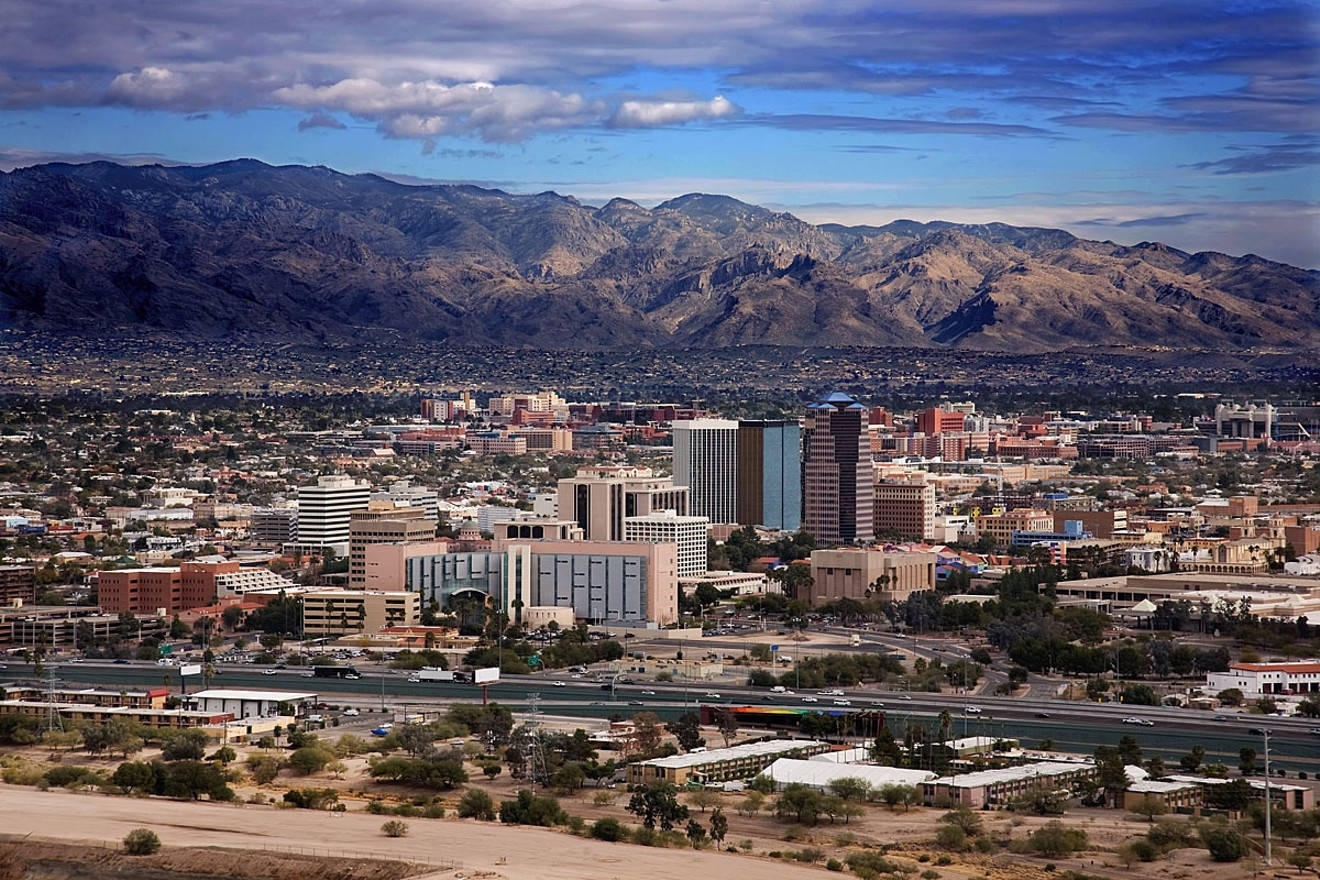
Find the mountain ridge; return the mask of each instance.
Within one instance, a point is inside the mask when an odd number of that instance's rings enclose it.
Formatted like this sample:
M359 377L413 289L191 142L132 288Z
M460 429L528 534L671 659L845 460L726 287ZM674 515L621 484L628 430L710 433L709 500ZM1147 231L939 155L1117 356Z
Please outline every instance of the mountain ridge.
M1247 255L1190 253L1153 241L1130 246L1084 239L1060 229L899 219L883 225L816 224L721 194L687 193L648 208L618 197L596 208L559 193L515 194L468 184L408 184L374 174L346 175L324 166L281 165L238 159L202 166L51 163L0 174L0 326L47 330L145 327L199 338L239 334L308 340L349 339L375 333L461 344L594 348L747 345L893 345L1019 351L1110 345L1320 349L1320 273Z

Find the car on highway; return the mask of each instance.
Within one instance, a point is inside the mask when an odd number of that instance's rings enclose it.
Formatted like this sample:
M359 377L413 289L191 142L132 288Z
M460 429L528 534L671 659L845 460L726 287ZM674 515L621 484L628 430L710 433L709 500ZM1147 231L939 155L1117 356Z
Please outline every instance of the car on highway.
M274 669L267 669L263 671L263 675L269 676L273 676L277 674L277 671Z
M824 691L817 692L817 696L822 696L839 697L844 696L844 691L837 689L832 689Z
M653 690L641 690L642 695L650 695L654 696L657 693Z
M644 701L638 700L630 700L627 705L634 706L643 706L645 705Z
M964 707L964 712L968 714L979 714L983 713L983 709L981 707L974 705L968 705Z
M561 681L552 681L552 686L561 688L566 686L565 682Z
M1041 711L1042 712L1036 712L1035 715L1036 718L1051 718L1050 713Z
M708 692L703 696L707 699L722 699L721 694L714 692Z
M128 659L122 658L117 658L112 662L119 665L125 665L129 663Z
M909 701L912 699L910 694L900 694L899 697L900 700Z
M833 705L838 706L852 706L851 701L844 699L833 699Z
M601 701L592 701L589 705L596 707L604 706L609 705L605 702Z
M315 677L315 673L311 671L300 672L300 677L311 678Z
M412 676L406 680L410 683L419 683L423 680L417 676Z
M1154 722L1150 720L1130 716L1122 719L1122 723L1141 726L1154 726Z
M802 702L806 702L813 703L818 702L817 698L813 696L803 696L801 699Z
M1221 722L1230 720L1229 716L1221 714L1217 714L1213 716L1212 720Z
M1320 736L1320 727L1313 727L1308 729L1308 734Z

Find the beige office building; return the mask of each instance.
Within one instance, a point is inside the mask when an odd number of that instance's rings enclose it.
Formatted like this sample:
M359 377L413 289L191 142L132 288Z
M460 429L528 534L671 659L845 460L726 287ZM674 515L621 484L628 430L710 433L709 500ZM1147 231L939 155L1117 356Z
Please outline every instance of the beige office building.
M353 512L350 517L349 530L349 575L348 584L351 588L362 589L367 587L367 569L366 550L369 545L421 542L431 542L435 539L436 521L426 517L424 509L417 507L396 507L390 502L374 501L364 510Z
M1049 512L1038 509L1022 508L995 514L978 516L975 521L977 535L984 537L988 537L998 546L1011 546L1014 532L1051 532L1054 528L1054 516Z
M405 591L340 590L315 590L302 593L305 635L312 638L341 636L354 633L373 633L387 626L416 626L420 617L420 595Z
M579 469L576 476L560 480L558 484L558 513L561 518L575 522L582 528L586 538L595 541L623 541L625 533L624 521L627 517L642 516L664 510L672 510L679 516L688 516L690 494L687 487L676 486L671 478L654 475L650 468L627 466L593 466Z
M905 539L932 540L935 535L936 492L932 484L879 481L874 485L873 516L873 526L877 539L892 535Z
M912 594L934 588L937 556L933 553L886 552L876 549L845 548L813 551L811 557L811 571L813 583L802 598L810 605L817 605L843 598L862 600L868 598L902 602Z

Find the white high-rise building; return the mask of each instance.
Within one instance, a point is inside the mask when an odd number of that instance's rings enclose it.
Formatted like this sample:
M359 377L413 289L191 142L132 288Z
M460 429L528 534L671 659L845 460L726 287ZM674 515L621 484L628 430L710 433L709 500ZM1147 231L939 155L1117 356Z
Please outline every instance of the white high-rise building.
M705 517L713 523L737 523L737 453L738 421L713 418L673 422L674 484L690 488L690 514Z
M680 515L671 509L643 515L624 518L624 540L651 543L672 543L677 545L677 574L679 578L702 576L708 571L708 537L710 522L706 517Z
M427 518L439 521L439 496L437 492L422 486L413 486L409 480L398 480L391 484L386 492L373 493L372 500L387 500L394 503L396 507L414 507L421 508Z
M308 550L328 546L341 555L347 555L350 539L350 519L352 512L367 509L370 500L371 488L369 482L356 480L346 475L322 475L315 485L300 487L297 494L297 546Z

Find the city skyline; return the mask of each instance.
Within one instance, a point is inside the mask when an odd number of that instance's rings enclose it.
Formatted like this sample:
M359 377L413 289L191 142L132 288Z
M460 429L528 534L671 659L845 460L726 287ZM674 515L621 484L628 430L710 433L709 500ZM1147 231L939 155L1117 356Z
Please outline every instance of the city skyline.
M502 2L460 12L405 2L323 12L294 4L185 10L162 4L76 14L60 4L23 2L0 43L0 168L53 159L204 163L238 156L385 173L402 180L464 180L524 193L552 189L595 203L617 195L649 204L690 191L718 192L792 212L812 222L880 223L899 218L1059 226L1084 237L1129 242L1158 239L1188 250L1248 252L1304 266L1320 266L1317 227L1316 9L1313 4L987 3L969 5L801 4L783 10L736 2L714 17L696 5L578 4L542 8Z

